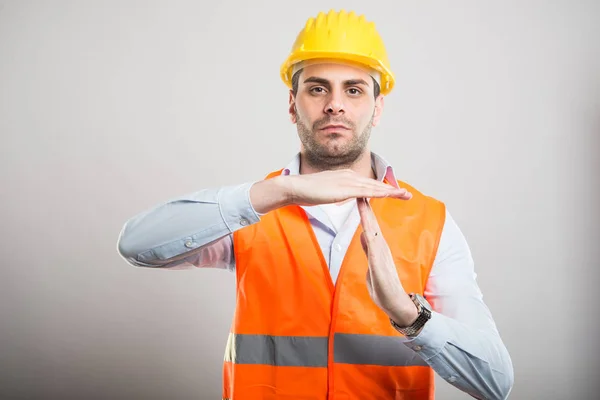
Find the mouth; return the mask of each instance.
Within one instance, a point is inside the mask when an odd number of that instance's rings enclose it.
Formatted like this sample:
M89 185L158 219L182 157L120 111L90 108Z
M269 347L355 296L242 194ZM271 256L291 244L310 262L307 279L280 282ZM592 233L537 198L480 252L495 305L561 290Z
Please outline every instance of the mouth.
M321 129L321 130L326 131L333 131L348 130L349 128L344 125L328 125L322 128Z

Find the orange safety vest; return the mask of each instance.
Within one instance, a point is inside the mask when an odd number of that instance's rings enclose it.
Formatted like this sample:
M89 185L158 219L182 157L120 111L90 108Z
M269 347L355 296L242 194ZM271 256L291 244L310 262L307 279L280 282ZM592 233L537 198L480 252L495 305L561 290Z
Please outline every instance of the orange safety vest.
M262 216L260 221L233 233L234 253L236 264L236 308L226 348L223 369L223 399L242 400L391 400L406 399L417 400L434 398L434 371L415 353L401 342L402 336L391 326L388 316L372 301L366 286L368 262L360 243L361 224L357 229L343 261L338 279L334 284L313 230L303 209L298 206L285 206ZM408 201L393 199L371 199L371 205L394 258L400 279L406 292L423 293L435 256L446 212L443 203L425 195L400 180L399 185L408 189L414 196ZM267 179L279 175L281 170L268 174Z

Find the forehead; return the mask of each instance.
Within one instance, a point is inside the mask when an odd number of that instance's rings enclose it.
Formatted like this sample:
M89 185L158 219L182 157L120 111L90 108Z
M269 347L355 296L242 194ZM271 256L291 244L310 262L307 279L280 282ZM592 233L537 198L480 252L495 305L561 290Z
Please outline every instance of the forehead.
M349 80L357 80L362 79L370 86L372 86L372 79L370 74L365 70L352 65L333 63L319 63L305 66L300 77L300 84L306 79L310 77L315 77L325 79L331 82L341 82Z

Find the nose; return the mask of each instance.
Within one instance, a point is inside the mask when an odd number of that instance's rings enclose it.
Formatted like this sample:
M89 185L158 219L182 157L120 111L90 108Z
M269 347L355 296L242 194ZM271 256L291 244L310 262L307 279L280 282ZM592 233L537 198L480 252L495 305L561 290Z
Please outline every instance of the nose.
M331 115L336 115L344 112L344 107L341 94L337 93L337 91L332 91L325 106L324 112Z

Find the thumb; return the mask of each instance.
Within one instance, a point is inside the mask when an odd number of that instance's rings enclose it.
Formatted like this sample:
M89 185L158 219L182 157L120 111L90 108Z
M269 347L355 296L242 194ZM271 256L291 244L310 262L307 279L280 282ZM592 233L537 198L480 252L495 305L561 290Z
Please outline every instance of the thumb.
M363 231L360 236L360 239L362 247L366 255L368 255L368 246L366 237L366 233Z

